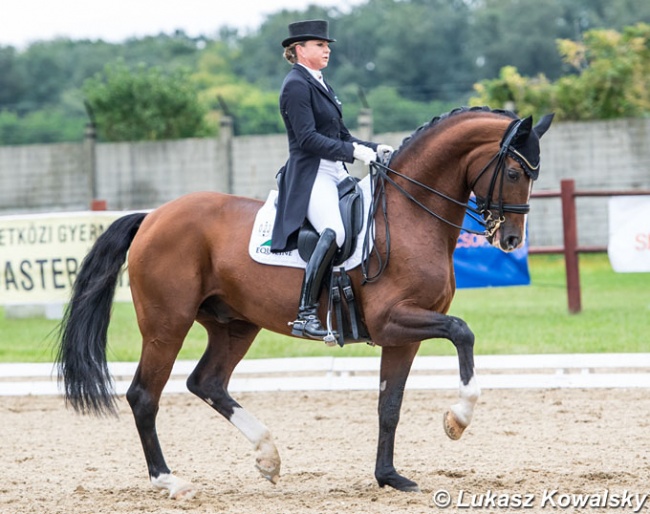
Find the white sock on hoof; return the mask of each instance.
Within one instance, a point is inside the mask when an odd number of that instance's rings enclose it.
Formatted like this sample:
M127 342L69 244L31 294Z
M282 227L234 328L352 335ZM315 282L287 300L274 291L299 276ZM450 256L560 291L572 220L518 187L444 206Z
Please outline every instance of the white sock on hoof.
M451 410L454 416L459 423L466 427L470 424L473 415L474 407L481 393L480 389L477 383L475 375L470 380L467 385L460 383L460 401L451 407Z
M165 489L169 491L169 497L173 499L190 499L194 497L196 492L193 485L189 482L181 479L171 474L162 474L157 477L152 477L151 482L154 487L160 489Z

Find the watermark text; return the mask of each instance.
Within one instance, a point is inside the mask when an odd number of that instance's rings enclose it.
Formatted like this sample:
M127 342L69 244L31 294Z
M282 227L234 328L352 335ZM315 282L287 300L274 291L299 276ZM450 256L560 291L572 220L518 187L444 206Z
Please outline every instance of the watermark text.
M433 494L432 499L433 505L439 508L452 508L460 510L503 509L531 509L535 508L552 510L557 509L618 509L638 513L648 504L650 493L642 493L625 490L613 491L606 489L589 493L579 493L565 492L555 489L546 489L540 492L532 493L518 493L489 490L479 493L467 491L462 489L456 492L440 489Z

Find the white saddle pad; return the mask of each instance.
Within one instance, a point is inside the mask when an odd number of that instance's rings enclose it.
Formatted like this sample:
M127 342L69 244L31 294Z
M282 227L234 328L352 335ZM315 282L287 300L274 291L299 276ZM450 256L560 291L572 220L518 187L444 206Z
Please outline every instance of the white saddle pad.
M298 250L288 252L271 253L271 238L276 212L277 190L271 190L264 204L257 213L249 244L249 253L251 258L258 263L279 266L305 268L307 263L300 257ZM367 175L360 183L364 200L364 209L362 230L357 240L357 244L353 253L342 265L347 271L360 265L362 258L362 248L369 208L371 202L370 193L370 179Z

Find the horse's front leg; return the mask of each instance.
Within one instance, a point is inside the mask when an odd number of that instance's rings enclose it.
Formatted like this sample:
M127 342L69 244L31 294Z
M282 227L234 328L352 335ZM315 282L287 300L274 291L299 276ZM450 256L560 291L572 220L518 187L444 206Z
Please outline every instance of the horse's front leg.
M481 392L476 380L474 365L474 334L463 320L452 316L440 315L446 318L445 322L450 326L449 331L451 337L448 337L456 347L459 360L460 383L459 390L459 401L450 408L443 416L443 427L448 437L454 440L458 440L471 421L476 403Z
M409 345L394 347L383 347L382 352L380 374L380 388L378 409L379 421L379 435L375 473L376 480L381 488L387 485L402 491L419 491L418 484L398 474L394 466L393 460L396 430L399 420L405 385L415 355L419 347L419 343L409 344Z
M394 309L383 328L382 333L382 344L389 344L393 345L406 344L410 341L418 341L435 338L442 338L450 340L456 346L459 362L460 383L459 394L459 401L455 404L444 414L443 423L445 433L453 440L458 440L471 421L476 403L480 395L480 389L475 378L474 361L474 335L465 321L459 318L418 308L406 306L400 309Z

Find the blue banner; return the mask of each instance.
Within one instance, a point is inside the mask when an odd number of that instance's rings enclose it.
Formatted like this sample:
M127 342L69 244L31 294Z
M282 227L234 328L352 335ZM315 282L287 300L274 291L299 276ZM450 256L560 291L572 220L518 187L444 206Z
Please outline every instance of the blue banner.
M453 257L457 288L470 288L530 285L530 278L528 264L528 241L519 249L509 253L504 252L489 244L485 237L461 231ZM470 229L482 231L483 227L476 221L466 214L463 226ZM473 198L469 204L472 205Z

